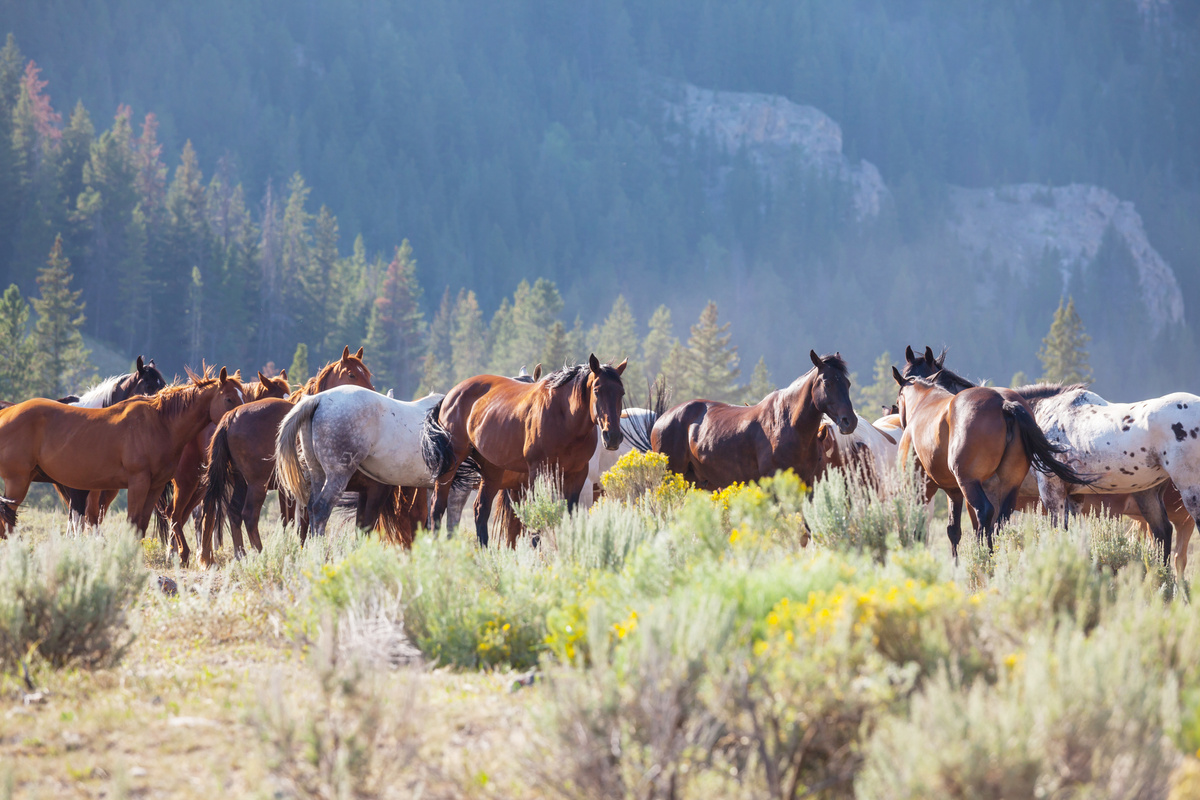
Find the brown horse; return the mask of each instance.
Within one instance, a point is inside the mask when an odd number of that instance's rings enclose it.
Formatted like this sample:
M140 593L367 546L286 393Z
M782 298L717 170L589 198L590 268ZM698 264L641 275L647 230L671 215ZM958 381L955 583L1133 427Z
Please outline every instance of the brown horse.
M182 566L186 566L190 556L190 550L183 532L184 523L204 497L200 487L205 466L208 447L216 428L214 424L208 426L185 446L171 484L172 494L167 516L170 527L170 535L180 556ZM243 385L245 402L250 402L267 398L287 398L291 391L285 370L276 378L268 378L258 371L258 381Z
M830 416L843 434L852 434L859 423L849 396L850 382L845 363L839 354L823 357L809 351L814 368L785 388L771 393L754 406L737 406L709 400L695 400L675 407L654 422L650 438L652 450L668 456L668 468L702 489L717 490L738 482L757 480L790 468L810 487L821 469L821 455L818 434L823 415Z
M596 448L598 426L605 447L614 451L622 442L620 418L624 389L621 379L626 360L616 366L602 365L593 353L587 363L559 370L532 384L505 377L486 375L466 379L451 389L442 402L439 420L450 436L455 459L440 476L433 522L436 527L445 511L452 482L459 468L470 455L479 464L482 480L475 507L477 536L481 546L488 546L488 524L492 503L499 491L524 488L540 472L551 470L560 474L569 509L574 510L587 477L589 462ZM510 527L509 545L515 545L516 528Z
M899 410L904 430L899 446L898 463L904 464L911 450L927 479L926 501L941 487L952 500L951 520L947 530L955 559L961 535L961 511L964 498L973 510L977 537L985 534L991 550L994 526L1004 523L1014 510L1019 488L1031 466L1077 483L1087 481L1054 457L1060 451L1046 439L1024 400L1007 398L1002 392L986 387L972 387L953 395L931 379L903 377L893 366L893 376L900 387Z
M5 522L10 529L15 523L16 509L26 496L31 481L39 471L56 483L88 491L128 490L128 520L144 534L159 497L173 475L184 446L202 430L241 402L240 386L222 369L219 376L189 374L189 383L169 387L153 397L132 399L103 409L78 408L42 399L29 400L0 412L0 474L5 484L6 499L0 504L5 510Z
M346 346L340 359L331 362L287 399L268 398L247 403L219 423L209 445L203 482L204 492L201 520L201 565L211 565L214 530L220 547L224 527L229 524L236 556L244 553L242 523L256 551L262 549L258 526L262 505L270 488L274 469L275 440L280 423L300 397L338 386L355 385L374 390L370 371L362 361L363 349L352 355ZM284 513L285 524L290 521L289 515ZM281 511L286 500L281 496ZM353 492L356 483L347 488Z

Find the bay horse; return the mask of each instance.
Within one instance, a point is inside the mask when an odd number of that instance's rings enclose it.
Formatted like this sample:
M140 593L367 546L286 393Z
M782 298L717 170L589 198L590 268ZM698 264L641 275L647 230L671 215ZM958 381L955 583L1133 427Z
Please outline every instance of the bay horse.
M61 398L60 402L83 408L105 408L132 397L155 395L168 385L165 378L155 365L154 358L146 363L140 354L136 359L134 371L108 378L85 392L82 396ZM117 496L117 492L92 493L67 487L56 486L68 509L71 524L93 528L98 525Z
M323 536L331 511L356 471L400 493L400 488L432 489L438 477L446 472L455 457L448 433L437 421L444 395L432 394L413 402L398 401L362 387L342 386L301 398L284 419L277 434L275 457L275 478L279 489L307 507L311 535Z
M1079 482L1053 474L1039 474L1027 479L1020 492L1027 497L1039 497L1052 518L1067 524L1068 516L1080 511L1080 498L1089 494L1118 496L1106 504L1112 510L1132 511L1128 498L1163 548L1164 563L1168 563L1172 545L1172 515L1178 520L1180 503L1194 522L1200 520L1200 411L1200 396L1179 392L1135 403L1110 403L1081 384L1035 384L1011 390L1029 404L1047 439L1062 451L1062 460L1077 473L1087 473L1092 480ZM945 354L936 359L928 346L924 355L911 357L911 348L905 353L911 363L905 371L920 372L944 363ZM1181 579L1187 561L1186 540L1181 540L1176 550L1176 572ZM944 378L938 378L955 387L972 384L943 367ZM1163 497L1172 483L1179 496L1177 503L1173 496Z
M223 368L218 376L189 374L189 383L168 387L152 397L133 398L104 409L82 408L40 399L29 400L0 413L0 478L4 479L6 497L0 504L7 529L15 527L16 511L28 492L29 484L39 472L55 483L88 491L116 491L123 488L128 492L128 519L143 535L160 496L171 479L184 446L206 426L240 403L240 388Z
M190 550L183 532L185 522L202 500L204 493L200 490L209 444L216 429L216 424L208 426L185 446L171 483L171 501L166 515L169 522L169 535L180 555L181 565L186 567L190 556ZM271 379L259 371L257 381L242 385L245 403L267 398L286 398L292 393L285 370L281 370L280 375ZM233 377L240 380L240 372Z
M818 476L821 458L817 437L822 418L829 415L844 435L853 433L859 421L850 401L850 381L847 368L839 353L822 357L810 350L813 368L782 390L773 391L752 407L697 399L675 407L655 421L650 436L652 450L668 456L668 467L701 489L718 490L738 482L754 481L791 468L809 488Z
M475 507L476 535L481 546L487 547L490 509L498 492L526 488L540 472L553 471L560 475L569 510L574 511L588 475L588 464L599 438L610 451L618 448L623 439L619 416L625 391L621 378L627 359L614 366L601 364L593 353L587 363L563 368L532 384L494 375L484 375L466 379L453 387L443 400L438 420L450 437L453 456L438 479L438 489L432 524L436 528L446 510L449 491L462 463L470 456L478 464L482 479ZM516 527L509 526L509 544L515 546Z
M352 354L346 346L340 358L329 363L287 399L269 398L247 403L219 422L210 443L202 485L204 494L201 516L202 529L200 563L206 567L211 564L214 533L217 547L221 545L224 528L229 526L233 539L234 552L239 558L244 552L242 526L244 522L251 545L260 552L259 518L267 493L272 486L276 436L283 419L301 397L339 386L352 385L374 390L371 372L362 360L363 348ZM280 503L285 525L290 522L285 495L281 493ZM306 524L302 519L300 525L303 534Z
M1062 450L1048 441L1023 400L1011 398L991 387L975 387L953 394L930 378L905 377L893 366L893 376L899 386L899 411L904 431L898 447L897 462L903 464L911 450L926 476L928 501L938 488L945 490L952 500L951 520L947 530L953 554L957 559L963 499L973 508L976 535L992 548L994 527L1006 521L1014 509L1020 485L1032 467L1081 484L1088 480L1054 457Z

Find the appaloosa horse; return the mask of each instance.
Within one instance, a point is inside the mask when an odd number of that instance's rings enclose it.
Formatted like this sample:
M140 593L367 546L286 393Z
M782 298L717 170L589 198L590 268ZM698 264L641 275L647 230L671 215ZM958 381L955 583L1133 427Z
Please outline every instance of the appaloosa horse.
M822 418L827 415L843 434L851 434L859 423L849 396L850 382L845 362L838 354L821 357L809 351L814 368L797 379L787 388L772 392L752 407L698 399L675 407L654 422L651 437L652 450L668 456L668 468L702 489L717 490L738 482L752 481L792 468L809 487L814 483L821 465L821 454L817 437Z

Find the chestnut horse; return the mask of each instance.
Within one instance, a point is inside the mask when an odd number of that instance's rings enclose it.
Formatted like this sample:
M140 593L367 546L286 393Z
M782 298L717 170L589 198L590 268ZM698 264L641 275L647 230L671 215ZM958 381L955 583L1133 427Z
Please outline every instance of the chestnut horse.
M850 382L845 362L838 354L821 357L809 351L814 368L798 378L787 388L772 392L752 407L698 399L675 407L654 422L650 437L652 450L668 456L668 468L704 490L718 490L738 482L757 480L790 468L810 487L821 468L821 454L817 436L823 416L829 416L844 435L852 434L859 423L849 396Z
M132 397L154 395L168 385L161 372L156 368L154 358L146 363L139 354L133 372L108 378L87 391L79 398L63 398L58 401L82 408L105 408ZM92 528L98 524L116 497L117 492L94 493L58 486L59 493L68 506L71 523Z
M128 490L128 518L143 535L160 496L171 479L184 446L202 430L241 402L239 385L222 369L218 377L191 375L187 384L169 387L153 397L132 399L103 409L79 408L36 398L0 412L0 476L4 481L6 498L0 502L7 528L15 526L16 510L27 494L29 485L39 471L55 483L89 491L114 491L124 488Z
M599 437L607 449L616 450L622 441L620 418L624 389L621 379L627 360L614 366L602 365L593 353L587 363L558 370L532 385L502 376L484 375L466 379L453 387L443 400L439 420L451 439L452 456L439 478L433 525L437 527L446 509L451 484L466 458L475 458L483 478L475 507L476 534L482 547L488 545L488 520L497 492L525 488L537 474L551 469L560 475L569 510L574 510L587 477L589 463ZM515 545L516 528L510 526L509 545Z
M172 493L170 507L167 514L170 527L170 535L180 556L181 564L186 567L191 554L183 530L184 523L204 497L200 487L205 467L208 448L216 428L215 424L208 426L185 447L171 484ZM269 378L258 372L258 381L243 385L245 403L268 398L287 398L291 391L285 370L276 378Z
M1054 457L1062 451L1047 440L1024 401L988 387L974 387L953 395L932 379L903 377L893 366L893 376L900 388L899 411L904 431L898 449L898 463L903 464L911 450L927 478L927 502L940 487L952 498L951 520L947 530L955 559L961 535L961 511L964 498L973 510L977 537L986 536L990 551L994 527L1008 519L1014 508L1020 486L1031 467L1080 484L1088 481Z
M221 545L224 526L230 525L235 555L244 554L242 523L256 551L262 549L258 523L261 510L272 481L276 435L281 422L300 397L338 386L353 385L374 389L370 371L362 361L363 349L352 355L346 346L340 359L331 362L287 399L263 399L248 403L219 423L209 445L203 482L201 564L206 567L212 563L213 536L215 531L217 548ZM281 493L281 511L285 499ZM285 513L285 524L290 520Z

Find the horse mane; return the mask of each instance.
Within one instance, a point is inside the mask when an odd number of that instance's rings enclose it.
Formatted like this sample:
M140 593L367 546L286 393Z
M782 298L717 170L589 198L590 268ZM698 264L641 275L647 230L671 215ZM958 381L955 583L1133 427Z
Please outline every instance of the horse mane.
M1038 383L1018 387L1013 390L1030 402L1036 402L1058 396L1073 391L1088 388L1087 384L1081 383L1070 384L1054 383Z
M820 357L824 365L833 369L849 380L849 374L848 367L844 359L838 354L828 354ZM796 387L811 373L818 369L814 366L796 378L786 389L798 388Z
M106 407L111 404L113 395L119 383L132 373L128 373L109 377L89 389L74 403L77 407L98 408Z
M556 389L587 375L591 368L587 363L571 366L567 366L549 374L542 379L547 382L549 388ZM620 375L611 364L603 364L600 368L601 374L612 379L621 380Z
M962 376L943 366L930 378L937 378L936 383L949 391L956 393L971 388L977 388L982 385L974 383ZM923 379L913 378L916 380L925 380Z
M157 394L145 398L165 419L172 419L183 413L195 400L200 393L218 383L219 379L211 365L204 365L202 373L198 374L186 367L187 381L168 385Z

